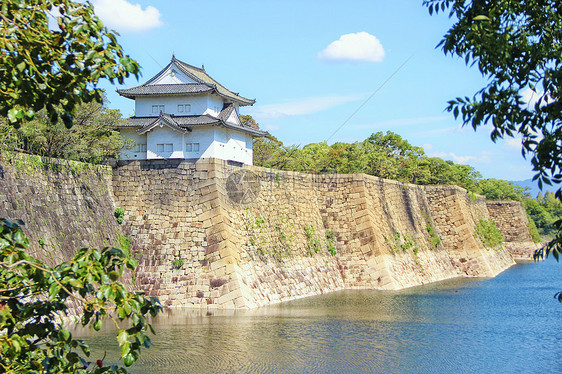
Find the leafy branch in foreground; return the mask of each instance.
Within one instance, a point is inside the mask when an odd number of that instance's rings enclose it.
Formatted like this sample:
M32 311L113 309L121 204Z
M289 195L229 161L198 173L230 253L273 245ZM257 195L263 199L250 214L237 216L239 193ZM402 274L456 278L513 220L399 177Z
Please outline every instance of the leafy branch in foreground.
M72 126L75 106L80 103L94 101L101 102L103 91L96 86L100 79L107 79L121 83L131 74L139 76L139 64L124 54L122 48L117 42L117 33L108 30L94 13L93 5L89 2L66 0L38 0L34 1L4 0L0 4L0 84L0 117L7 117L10 124L18 127L26 120L33 118L36 112L45 108L52 123L56 123L60 116L68 128Z
M523 156L530 156L538 186L562 183L562 3L558 0L523 1L503 0L468 1L464 0L424 0L423 4L428 7L429 14L449 11L449 16L454 22L439 44L444 53L459 56L468 64L476 65L486 80L486 85L471 97L459 97L450 101L446 109L462 119L464 125L471 125L474 129L487 124L493 125L491 136L493 141L506 137L521 138ZM556 236L547 246L537 251L534 258L542 258L551 254L558 260L562 251L562 221L555 222ZM562 200L562 191L559 187L555 194L557 199ZM562 302L562 295L558 294L558 299Z
M81 324L99 331L105 319L111 321L117 329L117 340L121 348L121 356L126 366L130 366L138 359L141 347L150 347L149 330L154 333L147 319L148 315L154 317L162 309L157 299L144 297L142 293L128 291L119 280L126 269L134 269L137 262L120 249L107 247L101 250L82 248L70 262L50 267L26 253L29 242L19 226L24 222L15 223L4 219L0 220L0 371L7 373L25 372L30 373L127 373L125 369L116 365L104 366L103 359L92 365L84 358L91 354L86 342L73 338L69 330L65 329L62 317L67 314L69 301L82 308Z

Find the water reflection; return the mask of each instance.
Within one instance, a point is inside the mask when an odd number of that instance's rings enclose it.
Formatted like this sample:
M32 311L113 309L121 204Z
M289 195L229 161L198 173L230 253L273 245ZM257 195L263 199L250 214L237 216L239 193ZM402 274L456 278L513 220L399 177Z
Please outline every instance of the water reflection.
M492 372L557 372L561 370L557 363L561 353L558 316L562 306L551 298L559 284L562 289L561 265L546 262L516 266L494 279L458 280L395 292L365 291L343 291L248 311L213 311L208 316L206 311L182 310L167 311L153 323L158 335L153 338L153 347L143 352L132 373L348 373L405 372L409 373ZM91 344L98 352L108 346L110 331L90 338ZM118 353L116 345L112 350L111 360L115 360ZM548 278L555 283L544 283Z

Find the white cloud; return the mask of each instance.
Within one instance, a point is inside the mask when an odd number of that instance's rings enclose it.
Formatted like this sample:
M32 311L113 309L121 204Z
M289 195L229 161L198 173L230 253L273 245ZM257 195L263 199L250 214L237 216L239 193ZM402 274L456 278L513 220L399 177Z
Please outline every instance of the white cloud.
M271 124L266 124L265 126L265 130L269 132L274 131L278 131L280 128L280 126Z
M150 30L162 25L161 16L159 10L152 6L148 6L143 10L140 4L133 4L125 0L93 0L96 15L109 27L121 32L140 32Z
M317 57L322 60L339 62L344 61L367 62L381 62L385 56L385 51L381 42L375 36L363 31L363 32L344 34L337 40L331 43L323 50L318 53Z
M429 158L430 157L436 157L441 158L447 160L451 160L458 164L465 164L471 161L478 159L474 156L459 156L452 152L447 153L445 152L435 152L433 153L428 153Z
M344 103L358 100L361 97L353 96L327 96L323 97L316 97L306 98L289 102L274 104L262 105L246 109L253 117L261 119L268 119L311 114L319 112Z

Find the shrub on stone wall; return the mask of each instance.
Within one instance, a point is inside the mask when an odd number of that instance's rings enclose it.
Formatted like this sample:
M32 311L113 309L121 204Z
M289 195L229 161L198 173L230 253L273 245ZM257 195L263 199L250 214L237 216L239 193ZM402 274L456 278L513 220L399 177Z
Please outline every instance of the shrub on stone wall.
M504 240L503 236L501 232L493 221L489 220L480 219L476 225L475 232L475 236L479 238L484 246L488 248L492 248L500 246Z

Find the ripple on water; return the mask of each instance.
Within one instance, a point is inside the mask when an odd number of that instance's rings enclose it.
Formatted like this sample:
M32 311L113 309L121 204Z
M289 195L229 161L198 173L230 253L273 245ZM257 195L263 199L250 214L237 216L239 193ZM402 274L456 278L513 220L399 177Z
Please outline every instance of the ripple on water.
M551 298L559 285L562 290L562 266L544 263L517 266L492 279L447 282L395 292L361 291L346 291L304 299L251 311L217 312L210 316L196 312L175 310L155 321L154 326L158 334L153 339L153 348L142 351L141 360L130 370L134 373L400 373L464 373L560 372L557 362L562 355L561 338L558 333L561 305ZM117 360L118 345L108 346L109 336L94 336L88 338L94 351L101 352L106 348L111 352L107 360ZM545 287L545 279L556 282L554 286Z

